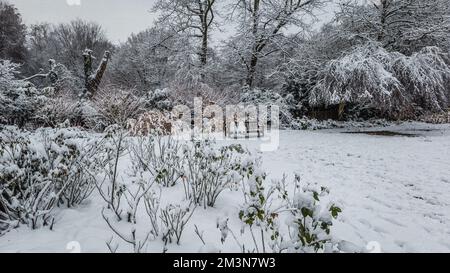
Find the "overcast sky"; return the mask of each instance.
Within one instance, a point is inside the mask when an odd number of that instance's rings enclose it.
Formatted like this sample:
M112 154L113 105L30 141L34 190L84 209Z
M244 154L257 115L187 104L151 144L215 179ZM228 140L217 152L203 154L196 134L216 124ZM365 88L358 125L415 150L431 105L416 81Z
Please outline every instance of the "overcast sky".
M8 0L9 3L15 4L22 15L26 24L41 22L47 22L54 23L67 22L73 19L80 18L95 21L102 25L106 30L109 38L114 42L123 41L132 33L136 33L151 26L155 17L150 11L155 0Z
M131 33L136 33L152 26L154 20L156 15L150 11L153 5L156 0L6 0L15 5L21 13L26 24L30 24L40 22L58 23L65 22L78 18L95 21L102 25L106 31L109 38L114 42L124 42ZM328 20L334 9L334 5L329 5L320 16L323 20ZM215 34L219 39L227 34Z

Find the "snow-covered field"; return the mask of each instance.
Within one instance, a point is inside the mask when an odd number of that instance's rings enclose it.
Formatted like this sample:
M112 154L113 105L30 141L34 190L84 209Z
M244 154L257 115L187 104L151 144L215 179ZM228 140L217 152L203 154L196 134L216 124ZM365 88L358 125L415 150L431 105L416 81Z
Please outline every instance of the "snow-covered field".
M281 178L284 173L291 175L295 172L301 175L303 181L309 181L328 187L331 192L330 196L342 207L343 212L332 228L333 236L360 250L366 249L367 244L380 247L382 252L450 252L450 125L429 125L418 123L407 123L389 127L364 129L370 131L391 131L418 134L414 137L400 136L382 136L362 134L348 134L343 132L351 129L338 129L315 131L281 131L279 150L262 153L263 167L268 171L270 178ZM95 193L79 208L58 210L53 231L46 228L32 231L26 227L13 230L0 238L0 252L66 252L79 250L83 252L108 252L105 242L113 235L100 214L105 202ZM220 231L216 228L217 218L230 218L229 226L240 237L240 221L237 217L242 196L236 192L227 191L218 198L215 208L197 208L183 236L180 246L172 244L167 247L169 252L229 251L234 252L240 251L233 240L228 240L222 245L220 241ZM178 200L183 198L182 185L163 190L163 196ZM163 249L163 243L159 240L149 243L147 251L160 253ZM258 143L254 141L237 140L251 150L258 148ZM203 233L206 247L194 233L194 224ZM130 247L122 243L118 251L130 251ZM243 241L250 240L248 233L242 236Z

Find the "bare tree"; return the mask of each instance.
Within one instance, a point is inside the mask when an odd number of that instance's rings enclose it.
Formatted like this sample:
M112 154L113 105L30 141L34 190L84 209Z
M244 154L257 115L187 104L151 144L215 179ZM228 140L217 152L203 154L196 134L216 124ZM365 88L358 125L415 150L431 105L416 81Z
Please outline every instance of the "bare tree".
M448 47L449 39L448 33L450 30L450 7L447 0L422 1L418 0L391 0L369 1L362 5L360 1L351 0L341 4L341 10L337 14L337 20L342 26L344 30L382 43L385 49L399 51L406 54L411 54L418 51L425 46L435 46Z
M241 60L244 64L247 70L246 83L251 88L254 84L255 76L258 64L260 60L276 51L273 47L268 51L269 46L277 43L282 35L282 30L293 25L295 26L302 27L306 25L306 17L314 17L312 12L323 4L324 0L294 0L290 1L280 0L270 0L266 1L258 0L236 0L232 7L231 20L237 13L240 23L238 34L238 39L243 47L237 47L234 49L240 51L242 56Z
M82 68L84 64L83 56L80 55L86 48L92 51L92 56L101 56L106 50L111 52L114 48L107 38L104 30L99 24L78 19L70 22L54 25L44 23L31 26L29 36L30 60L27 65L28 73L32 75L43 68L47 67L47 60L53 59L65 66L79 79L80 88L85 77L85 74Z
M177 45L179 38L177 33L161 26L156 26L138 33L131 35L125 43L118 48L111 63L110 72L112 82L121 86L135 89L140 93L158 88L165 87L164 84L172 80L176 71L175 63L178 63L174 57L176 51L180 49Z
M205 67L208 61L208 51L209 37L215 21L216 15L216 0L194 0L196 1L188 0L159 0L154 7L155 10L161 12L160 21L166 24L170 24L175 31L180 32L191 32L192 36L200 40L200 45L198 53L200 61L201 67Z

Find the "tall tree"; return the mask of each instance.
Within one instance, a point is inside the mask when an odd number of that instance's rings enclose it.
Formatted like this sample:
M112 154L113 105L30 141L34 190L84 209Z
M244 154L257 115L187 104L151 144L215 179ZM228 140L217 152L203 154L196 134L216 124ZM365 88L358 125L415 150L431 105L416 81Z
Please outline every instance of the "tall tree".
M14 6L4 2L0 0L0 59L8 59L14 62L21 63L25 61L27 51L25 46L26 36L26 26L22 22L21 16L17 10Z
M282 31L292 26L303 28L306 24L307 19L314 17L312 12L323 4L324 0L269 0L265 1L261 0L236 0L232 8L233 12L230 18L234 18L236 14L239 20L238 39L243 47L236 47L235 49L247 55L240 58L247 70L245 82L249 87L253 87L259 61L277 50L270 46L281 42L280 38L283 38Z
M104 30L99 24L78 19L70 22L56 25L42 24L31 26L30 37L30 43L31 61L29 74L37 73L36 69L40 69L46 67L49 59L53 59L70 69L72 73L80 79L84 79L83 67L84 65L82 55L85 49L93 50L91 55L101 57L105 51L113 51L114 47L107 38Z
M209 40L212 29L213 29L216 17L216 0L158 0L154 7L155 10L161 13L159 20L161 23L170 25L175 32L188 32L195 38L199 39L200 43L198 54L201 67L203 68L207 65L209 50Z
M122 44L116 51L111 64L111 81L126 88L132 88L141 93L156 89L163 88L177 80L188 82L196 76L188 74L195 70L191 68L197 60L197 55L192 47L188 37L158 25L134 35L130 36L126 43Z
M444 50L448 50L450 26L450 6L447 0L434 0L430 1L414 0L388 0L370 1L370 3L361 5L359 1L352 0L341 4L341 10L337 15L337 20L342 26L344 30L380 42L386 49L391 50L399 51L406 54L411 54L418 51L425 46L435 46L448 47Z

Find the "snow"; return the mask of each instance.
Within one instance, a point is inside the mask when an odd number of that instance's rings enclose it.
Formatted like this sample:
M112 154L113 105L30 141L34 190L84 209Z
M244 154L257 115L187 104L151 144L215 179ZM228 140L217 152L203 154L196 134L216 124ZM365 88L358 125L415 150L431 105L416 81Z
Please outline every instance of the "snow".
M325 186L329 187L332 197L338 201L343 209L343 214L334 228L334 236L361 246L373 241L379 242L383 251L405 252L410 251L450 251L450 212L448 208L450 200L450 141L448 125L442 130L428 132L419 130L435 129L435 126L418 126L404 125L385 128L382 130L396 130L402 132L415 132L423 135L415 138L340 134L341 130L334 130L314 132L287 132L280 137L281 148L272 154L264 156L264 165L271 170L272 175L280 176L285 169L301 173L303 180L313 181Z
M450 69L447 63L447 55L436 47L426 47L411 56L407 56L397 52L390 52L377 43L370 42L364 45L355 47L350 53L328 63L318 84L312 89L309 99L310 103L316 106L325 105L334 105L344 102L367 104L379 110L389 112L410 107L414 103L418 104L426 110L445 111L448 105L446 97L447 87L446 81L450 73Z
M284 173L290 176L297 172L303 181L309 181L330 188L330 197L344 210L332 228L332 234L347 251L363 251L380 247L382 252L446 252L450 251L450 144L450 125L431 125L419 123L403 123L405 124L370 128L371 131L391 131L417 134L417 137L395 136L382 136L362 134L348 134L344 132L369 130L362 128L344 128L313 131L281 131L280 146L277 151L261 153L263 166L271 179L281 179ZM53 231L46 228L31 230L24 226L11 231L0 238L0 252L108 252L106 243L114 235L100 215L105 203L96 192L87 202L77 208L57 210ZM236 236L242 242L252 245L249 233L240 234L241 224L238 215L242 201L242 192L226 191L218 199L214 208L198 207L183 234L180 245L172 244L167 245L168 252L239 252L239 247L233 239L229 238L222 244L220 238ZM182 185L162 189L162 208L170 201L176 202L185 198ZM146 252L162 252L165 244L159 239L149 243ZM226 141L228 143L240 143L255 151L260 147L258 141L241 140ZM115 238L114 243L120 243L119 252L132 251L131 247ZM137 230L145 230L147 222L138 220ZM196 225L206 244L205 246L194 233ZM126 162L121 163L122 176L126 176ZM143 216L146 212L140 211L137 216Z

